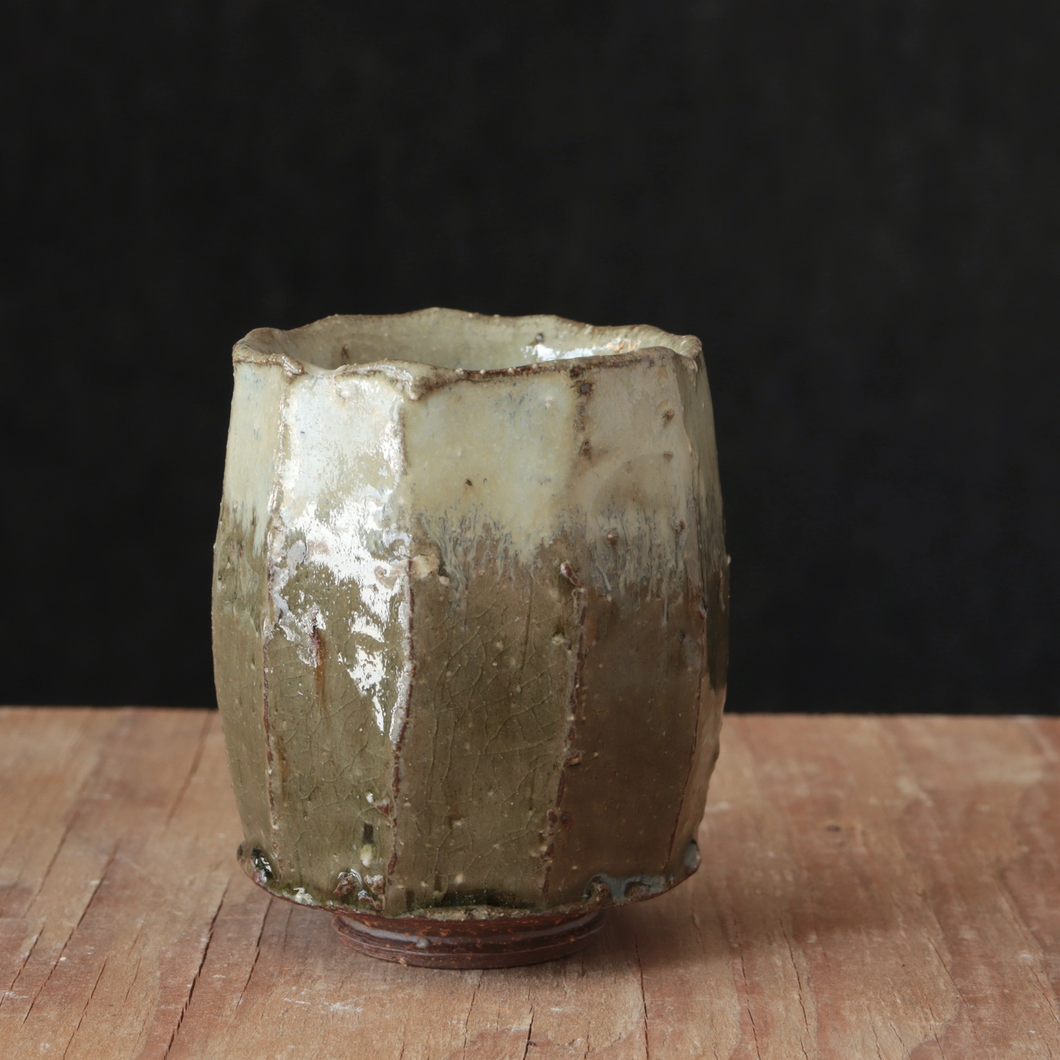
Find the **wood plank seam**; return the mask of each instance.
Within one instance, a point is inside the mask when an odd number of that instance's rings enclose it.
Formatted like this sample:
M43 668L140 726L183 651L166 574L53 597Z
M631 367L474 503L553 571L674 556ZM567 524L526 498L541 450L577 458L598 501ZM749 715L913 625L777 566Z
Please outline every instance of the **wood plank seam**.
M46 988L60 962L64 961L66 950L91 907L93 902L98 894L121 841L119 839L115 844L105 864L99 879L95 882L88 901L81 912L77 921L67 935L60 950L57 960L51 966L44 981L35 994L22 1020L23 1024L27 1021L37 1001Z
M200 961L190 984L187 995L182 1005L171 1035L163 1056L163 1060L169 1057L174 1042L178 1034L185 1015L193 999L199 977L206 962L210 946L212 943L216 922L231 882L226 884L209 924L206 943L203 949ZM198 757L193 765L193 771L197 767Z

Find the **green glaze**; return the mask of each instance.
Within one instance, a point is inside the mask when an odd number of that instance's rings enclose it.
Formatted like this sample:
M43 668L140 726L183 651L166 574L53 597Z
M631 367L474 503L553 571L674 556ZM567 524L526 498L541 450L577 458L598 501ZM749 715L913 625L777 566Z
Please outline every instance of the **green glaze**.
M333 317L293 332L256 331L235 347L235 390L215 559L214 646L218 698L244 836L240 860L263 887L307 904L395 916L495 916L572 909L646 897L672 887L699 865L695 841L717 748L725 692L727 573L709 391L699 341L646 328L593 328L552 317L488 318L442 309L394 317Z

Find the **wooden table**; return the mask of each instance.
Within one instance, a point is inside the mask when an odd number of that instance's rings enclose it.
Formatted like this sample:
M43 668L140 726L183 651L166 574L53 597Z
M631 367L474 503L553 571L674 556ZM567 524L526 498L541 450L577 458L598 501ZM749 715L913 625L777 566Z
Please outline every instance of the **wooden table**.
M729 715L701 839L704 862L696 878L660 899L614 912L598 941L581 955L534 967L484 972L427 971L374 961L343 948L325 914L272 899L245 879L233 857L239 837L217 714L201 710L0 709L0 1057L315 1058L541 1060L556 1058L895 1058L979 1060L1060 1056L1060 719Z

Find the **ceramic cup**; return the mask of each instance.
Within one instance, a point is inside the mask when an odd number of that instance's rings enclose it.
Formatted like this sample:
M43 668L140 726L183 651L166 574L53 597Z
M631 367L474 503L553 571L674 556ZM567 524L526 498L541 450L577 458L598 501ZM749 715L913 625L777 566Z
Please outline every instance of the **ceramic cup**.
M725 688L728 579L711 405L700 342L647 327L597 328L547 316L502 318L434 309L397 316L334 316L293 331L255 330L233 348L235 383L215 562L213 617L216 688L244 838L238 856L252 879L275 895L334 912L342 937L370 953L408 963L474 967L526 963L568 953L589 941L607 906L658 895L690 876L700 862L696 839L717 747Z

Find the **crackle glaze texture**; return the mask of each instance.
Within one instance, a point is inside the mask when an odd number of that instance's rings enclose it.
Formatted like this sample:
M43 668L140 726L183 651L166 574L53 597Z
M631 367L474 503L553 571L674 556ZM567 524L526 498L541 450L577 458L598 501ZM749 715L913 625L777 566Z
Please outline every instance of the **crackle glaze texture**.
M331 317L295 331L255 330L234 348L235 386L215 562L213 609L217 694L245 840L239 851L244 867L267 889L310 905L391 916L505 916L609 904L659 894L696 870L695 837L717 751L725 684L728 585L711 405L699 341L646 327L595 328L551 317L499 318L435 309L393 317Z

